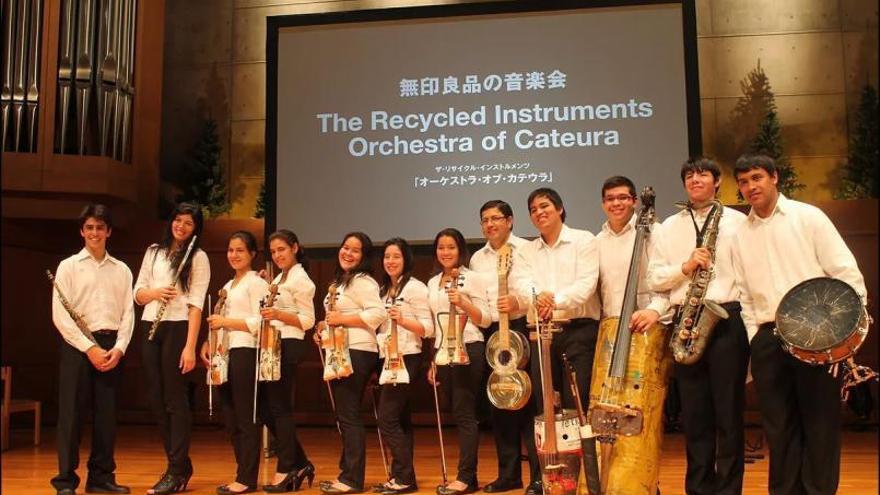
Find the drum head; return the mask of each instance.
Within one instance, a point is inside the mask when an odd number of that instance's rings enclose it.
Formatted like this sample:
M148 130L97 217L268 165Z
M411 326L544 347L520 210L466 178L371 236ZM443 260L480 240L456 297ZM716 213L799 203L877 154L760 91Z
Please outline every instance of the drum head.
M782 299L777 310L776 319L777 332L782 340L801 349L812 351L822 351L832 348L843 341L857 329L862 312L861 299L853 288L845 282L827 277L821 277L804 281L792 288Z

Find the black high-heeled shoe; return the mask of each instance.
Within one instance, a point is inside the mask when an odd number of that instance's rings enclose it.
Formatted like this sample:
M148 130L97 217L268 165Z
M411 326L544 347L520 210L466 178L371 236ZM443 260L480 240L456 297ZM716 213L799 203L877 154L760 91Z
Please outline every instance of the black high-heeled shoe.
M308 488L311 488L315 477L315 466L309 461L305 466L297 471L293 480L293 491L299 491L304 480L308 480Z
M173 474L166 472L152 488L152 495L168 495L185 491L192 474L192 472L182 475Z
M262 486L263 491L270 493L286 493L294 490L294 481L298 471L291 471L286 474L282 481L275 484L267 484Z

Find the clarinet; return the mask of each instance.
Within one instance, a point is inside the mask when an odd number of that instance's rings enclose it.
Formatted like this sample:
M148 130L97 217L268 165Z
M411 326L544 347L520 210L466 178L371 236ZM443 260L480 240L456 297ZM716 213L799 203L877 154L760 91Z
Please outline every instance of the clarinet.
M46 270L47 277L57 292L60 302L73 320L83 335L91 342L97 345L97 343L91 331L88 327L82 315L76 312L58 285L53 274L50 270Z
M172 281L172 286L176 287L179 281L183 268L187 261L190 255L196 240L197 240L197 236L194 235L191 240L183 257L176 271ZM163 317L168 304L166 301L162 301L157 311L156 316L148 332L148 340L151 341L154 339L155 333Z

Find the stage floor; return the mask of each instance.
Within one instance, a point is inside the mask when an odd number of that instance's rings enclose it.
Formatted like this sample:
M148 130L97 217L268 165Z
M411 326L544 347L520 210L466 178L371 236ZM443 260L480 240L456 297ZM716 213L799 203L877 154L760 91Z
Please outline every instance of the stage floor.
M54 448L54 430L46 428L41 446L33 448L31 430L13 430L11 437L11 449L2 453L2 494L54 493L48 481L57 471L57 460ZM116 454L118 483L130 485L134 494L142 493L154 483L165 467L161 446L154 428L149 426L123 426L119 428ZM217 486L232 480L235 469L231 445L221 427L202 426L194 430L191 454L196 469L187 493L200 494L214 493ZM848 495L876 495L878 491L878 439L876 428L865 432L844 432L839 494ZM307 452L317 469L315 484L308 492L318 494L317 481L336 477L340 443L334 428L300 428L301 438ZM436 429L418 428L416 432L416 470L422 494L433 494L435 486L441 481L440 458ZM680 433L665 436L660 476L663 495L684 493L683 482L685 467L684 438ZM495 452L491 432L485 432L481 438L480 449L479 480L482 485L494 480L496 472ZM744 494L766 494L768 462L766 458L746 465ZM368 437L367 486L385 479L375 430L371 430ZM451 477L454 477L457 454L455 428L445 430L446 455ZM80 476L84 479L79 491L84 490L85 466L87 460L89 432L84 431ZM274 459L264 459L261 465L261 481L269 480L274 470ZM752 441L759 439L761 429L749 429L745 434ZM521 489L510 494L522 495ZM760 452L766 455L766 444Z

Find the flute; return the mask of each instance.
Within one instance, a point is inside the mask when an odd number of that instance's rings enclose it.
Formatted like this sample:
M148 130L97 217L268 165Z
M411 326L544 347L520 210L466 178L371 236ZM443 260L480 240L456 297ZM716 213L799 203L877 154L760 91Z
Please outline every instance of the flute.
M62 305L68 313L84 336L92 343L98 345L91 331L88 327L83 316L76 312L58 285L53 274L50 270L46 270L47 277L48 277L58 295L60 301Z
M179 281L183 269L190 255L196 240L198 236L194 235L191 240L183 257L179 265L178 266L172 281L172 286L176 287ZM152 341L154 339L155 333L161 321L167 306L168 302L163 300L158 309L154 320L148 333L148 340Z

